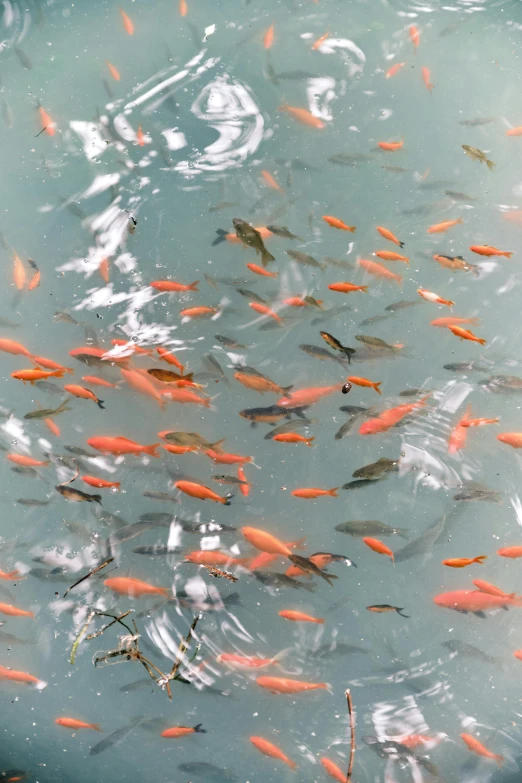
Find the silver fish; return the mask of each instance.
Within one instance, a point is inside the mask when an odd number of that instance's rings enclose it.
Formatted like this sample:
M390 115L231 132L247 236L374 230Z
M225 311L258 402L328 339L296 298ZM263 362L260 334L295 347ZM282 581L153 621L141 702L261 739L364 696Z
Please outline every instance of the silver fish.
M393 527L376 520L368 521L347 521L336 526L335 530L352 536L359 537L371 536L375 535L386 536L396 534L405 539L409 538L409 531L404 528Z
M98 755L108 749L121 742L129 733L133 731L143 719L143 716L139 716L131 720L129 724L118 729L90 748L89 755L94 756Z

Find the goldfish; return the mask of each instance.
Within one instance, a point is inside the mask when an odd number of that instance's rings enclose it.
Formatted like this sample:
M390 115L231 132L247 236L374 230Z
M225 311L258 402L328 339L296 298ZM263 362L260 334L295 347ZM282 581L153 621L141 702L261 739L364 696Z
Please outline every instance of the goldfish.
M497 440L510 446L514 448L522 448L522 432L508 432L504 433L497 434Z
M302 692L323 689L327 691L328 687L327 683L313 683L286 678L282 678L266 676L261 676L256 679L256 683L261 687L269 690L273 693L278 694L290 695Z
M363 537L363 542L371 549L377 553L389 556L394 563L394 555L391 549L381 541L377 539L370 537Z
M461 339L473 341L478 343L482 345L485 345L487 341L483 338L479 338L472 333L471 331L455 325L451 324L447 326L453 334Z
M381 251L375 251L374 255L386 261L402 261L408 264L410 259L392 251L379 250Z
M28 382L33 384L37 381L53 377L63 378L64 370L44 371L37 368L32 369L27 369L13 372L10 376L15 379L23 381L24 383Z
M275 25L272 23L266 32L263 39L264 48L268 50L272 47L275 37Z
M280 617L291 621L298 622L306 622L318 624L324 624L325 620L321 618L316 618L304 613L299 611L287 610L283 610L278 613Z
M441 564L454 568L463 568L475 563L483 564L487 556L485 555L483 556L478 556L474 558L456 558L443 560Z
M495 754L487 749L484 745L471 735L463 732L460 736L470 751L480 756L490 759L494 759L497 763L500 768L504 759L503 755Z
M403 277L393 273L381 264L365 259L358 259L357 264L370 274L381 278L395 281L401 287Z
M16 682L27 684L32 684L39 685L43 687L44 683L36 677L23 671L15 670L0 665L0 680L5 679Z
M392 152L397 151L403 148L404 144L404 138L399 142L377 142L377 146L385 151Z
M261 175L268 187L281 193L285 193L283 189L277 182L274 177L270 172L266 170L262 170Z
M297 408L307 406L314 404L324 397L339 391L342 386L342 382L331 386L317 387L311 387L293 391L288 393L277 402L277 405L283 408Z
M137 392L145 396L150 397L155 400L162 409L163 409L165 402L161 394L152 383L147 373L140 370L128 369L121 367L120 371L123 377L129 386Z
M446 221L430 226L427 230L427 233L431 234L436 233L445 233L448 229L464 222L462 218L458 218L458 219Z
M477 588L483 592L496 596L503 597L514 598L516 594L514 593L508 594L504 591L488 582L484 580L478 579L474 579L473 583Z
M205 306L200 306L196 307L186 308L180 311L180 315L183 317L193 318L206 317L210 317L214 315L218 312L218 308Z
M355 232L356 227L347 225L343 221L338 218L331 216L322 216L322 219L330 226L342 230L351 232Z
M38 106L38 108L41 124L46 133L50 136L54 136L56 131L56 123L54 123L50 116L47 112L42 106Z
M279 661L288 651L284 650L272 658L263 658L248 656L243 656L232 653L223 653L217 656L216 661L224 664L229 668L236 671L250 670L255 669L257 670L267 668L272 665L276 665Z
M82 379L85 382L91 385L95 385L104 387L109 388L118 388L117 385L106 380L96 376L92 376L88 375L89 376L83 376Z
M88 475L83 475L85 476L81 476L81 480L90 486L98 488L116 488L118 491L120 488L120 482L114 482L108 481L104 479Z
M28 263L34 271L34 273L31 278L28 285L28 291L32 291L40 285L41 279L41 274L36 264L32 259L28 259Z
M469 405L464 415L453 429L449 436L448 445L448 453L453 454L465 447L467 436L467 431L463 424L467 421L471 414L471 405Z
M454 306L455 302L443 298L436 294L425 289L418 288L417 292L421 297L427 301L438 304L444 305L450 307Z
M342 771L338 765L326 757L321 757L320 760L323 767L329 776L340 783L346 783L346 774Z
M272 743L258 736L251 736L250 739L251 743L262 753L267 756L281 761L294 770L297 768L297 764L291 760L284 754L282 750Z
M194 482L181 480L174 483L174 486L182 492L192 497L202 500L209 500L220 503L224 505L230 505L230 498L220 496L204 485Z
M399 740L400 744L410 749L414 749L433 742L437 744L440 738L434 737L430 737L425 735L417 734L411 734L403 737Z
M470 250L475 253L486 257L501 256L511 258L513 254L513 251L503 251L496 248L492 246L484 245L480 246L474 245L470 246Z
M49 370L61 370L66 373L74 374L74 369L66 367L45 357L33 355L31 358L36 364Z
M274 272L269 272L268 270L253 263L245 264L249 270L258 275L272 278L277 279L280 273Z
M12 462L23 467L40 467L48 465L50 461L41 461L31 457L24 455L13 453L8 453L7 458Z
M153 457L159 457L157 450L160 444L154 444L147 446L141 445L123 436L113 437L100 436L87 439L87 444L96 450L106 454L111 454L115 456L130 454L138 455L143 453Z
M317 300L312 297L307 297L304 299L300 297L290 297L283 300L283 304L288 306L299 307L303 307L318 306L321 310L321 305L323 304L323 300Z
M0 570L0 580L9 581L19 581L25 578L19 571L15 570L7 572Z
M508 130L505 135L508 136L522 136L522 126L518 126Z
M104 409L103 401L98 398L93 392L86 388L78 385L73 384L69 384L64 386L64 390L73 396L94 401L98 406L99 408Z
M107 285L109 282L109 258L103 258L98 268L98 272L103 280Z
M215 550L198 550L185 555L185 562L207 566L243 565L247 564L248 560L235 558L225 553Z
M83 721L77 719L65 717L55 719L56 724L67 728L75 730L82 729L89 729L101 732L102 730L98 724L94 723L87 723Z
M366 420L361 425L359 432L362 435L376 434L380 432L384 432L395 425L414 410L425 405L426 401L430 395L428 394L417 402L400 405L382 412L378 417Z
M12 340L5 338L0 338L0 352L4 352L9 353L13 355L22 355L28 358L31 358L31 354L29 352L22 344Z
M403 614L404 608L394 606L386 604L381 605L373 605L366 607L368 611L375 613L388 613L394 611L399 615L407 619L411 617Z
M0 614L2 614L13 617L29 617L33 618L34 616L33 612L24 610L9 604L0 603Z
M250 490L251 484L247 480L242 466L239 466L237 472L237 476L240 481L243 482L240 486L240 492L244 497L248 497Z
M349 293L357 291L364 292L368 292L368 286L360 286L347 282L336 282L338 283L329 284L328 287L331 290L338 292L345 293Z
M494 595L478 590L473 590L465 589L463 590L457 590L437 595L433 600L437 606L462 612L467 612L478 613L493 609L511 605L516 606L522 606L520 600L515 597ZM522 557L522 546L520 548Z
M314 499L325 496L337 497L337 494L339 487L328 489L328 490L316 488L302 488L294 490L291 493L292 496L303 499Z
M330 34L329 32L326 32L316 40L312 46L312 51L315 51L319 49L324 42L326 40L327 40Z
M156 280L148 284L152 287L162 292L179 292L198 291L199 280L189 284L184 284L169 280Z
M286 112L299 122L304 125L318 129L324 129L326 126L324 122L319 118L312 114L309 110L298 107L294 107L284 103L283 105L279 106L277 110L282 112Z
M297 433L293 432L286 432L275 435L272 439L278 442L289 443L304 443L311 448L313 440L316 438L312 437L306 438Z
M131 36L134 34L134 24L130 18L122 8L119 8L119 10L122 20L124 28L128 35Z
M371 388L375 390L378 394L382 394L380 387L382 382L374 382L362 377L354 376L348 376L347 380L351 383L362 387Z
M469 419L462 422L462 426L466 428L489 425L491 424L495 424L499 422L499 418L489 418L479 417L481 418Z
M402 248L405 243L398 240L396 236L392 232L385 228L381 226L377 226L376 229L383 238L387 239Z
M396 63L389 68L386 72L385 74L385 78L389 79L396 75L396 74L407 64L403 62L401 63Z
M182 374L184 371L184 367L175 356L165 348L160 346L156 347L156 351L160 357L161 360L167 363L177 367Z
M212 449L207 449L202 452L216 463L229 465L236 464L245 464L253 461L252 456L244 456L237 454L220 451L219 452Z
M144 146L145 144L145 136L142 129L140 124L137 129L136 136L136 140L139 146ZM134 230L135 228L135 223L130 223L129 226L134 226ZM131 230L131 233L133 233L133 230Z
M160 392L162 398L182 404L192 404L201 405L209 409L212 401L207 397L203 398L194 393L185 389L169 388Z
M206 733L206 730L202 729L202 724L198 724L193 727L189 727L177 726L171 727L162 731L160 736L166 738L172 739L176 738L181 738L194 733Z
M416 52L419 45L420 39L420 30L414 25L409 26L409 36L412 43Z
M241 532L245 539L257 549L267 554L280 555L286 557L290 557L292 553L289 547L270 533L251 527L242 527Z
M497 550L497 554L504 557L515 559L522 557L522 546L519 545L517 546L504 547Z
M424 66L421 70L422 77L425 85L431 94L431 92L434 86L430 81L430 72L428 68Z
M169 452L177 455L181 455L192 452L196 452L199 450L192 446L180 446L173 444L162 444L163 449Z
M462 270L471 271L475 274L478 274L478 266L470 264L461 256L456 256L452 257L439 254L435 254L433 257L441 266L453 270Z
M156 595L160 595L169 598L170 594L168 588L161 588L141 580L130 577L110 577L104 580L104 585L114 592L119 594L137 598L145 596Z
M187 0L179 0L179 12L181 17L185 17L187 15L188 11L188 5L186 1Z
M253 368L245 366L238 369L234 374L234 378L243 385L260 393L269 392L273 392L285 395L292 389L292 386L284 387L280 386Z
M121 78L120 74L114 65L113 65L108 61L106 61L107 66L110 73L113 79L119 82Z
M437 327L448 327L451 325L460 325L464 324L477 325L479 324L479 318L470 318L448 317L442 317L430 321L430 325Z
M26 284L26 273L22 261L16 252L14 250L13 263L13 276L16 288L19 290L23 290Z
M250 302L248 306L257 312L262 315L266 315L274 319L280 324L284 323L283 322L279 315L269 308L268 306L258 302Z

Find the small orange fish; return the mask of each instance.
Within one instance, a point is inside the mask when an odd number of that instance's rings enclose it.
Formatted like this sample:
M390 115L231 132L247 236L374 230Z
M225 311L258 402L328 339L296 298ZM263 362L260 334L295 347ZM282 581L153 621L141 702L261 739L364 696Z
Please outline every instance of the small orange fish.
M448 327L453 334L461 339L468 340L479 343L482 345L485 345L487 341L485 339L476 337L471 331L458 326L452 325L450 324Z
M355 226L349 226L341 220L333 216L326 215L321 218L330 226L342 230L351 232L355 232L356 228Z
M0 580L9 581L20 581L25 578L19 571L15 570L10 572L6 572L0 569Z
M161 360L176 367L183 373L184 367L175 356L165 348L160 346L155 348L159 355Z
M309 110L297 107L290 106L284 103L283 105L279 106L277 110L289 113L292 117L302 124L311 127L318 129L324 129L326 126L324 122L319 118L313 115Z
M244 497L248 497L250 490L251 484L247 481L246 476L242 467L243 466L239 466L237 472L237 477L240 481L245 482L240 485L240 492Z
M141 580L129 577L111 577L103 581L104 585L114 592L131 597L140 597L154 595L161 595L169 599L170 591L166 588L161 588L150 584Z
M329 38L330 34L329 30L321 36L316 40L312 46L312 50L315 51L319 49L324 42L325 41Z
M480 579L475 579L477 580L473 580L473 584L481 591L495 596L503 597L514 598L516 594L514 593L508 594L504 591L488 582Z
M380 278L394 281L400 286L402 285L403 277L392 272L381 264L365 259L358 259L357 264L370 274Z
M182 492L192 497L202 500L209 500L220 503L224 505L230 505L230 499L227 497L223 497L218 495L209 488L204 485L194 482L181 480L174 483L174 486Z
M22 261L16 252L14 250L13 261L13 278L17 289L22 291L25 286L27 278L25 269Z
M197 306L199 307L186 308L180 311L180 315L183 317L194 318L206 317L210 317L214 315L218 312L218 308L203 306Z
M268 270L253 263L245 264L249 270L258 275L277 279L280 273L274 272L269 272Z
M277 182L271 173L266 170L261 170L261 174L265 182L270 188L284 194L284 190L281 187Z
M464 422L462 422L462 426L467 428L472 427L482 426L499 423L499 418L481 418L469 419Z
M107 285L109 282L109 258L103 258L98 268L98 272L103 280Z
M274 42L275 36L275 25L271 24L264 36L263 42L264 46L267 50L271 48Z
M83 475L85 476L81 476L81 480L88 485L93 487L100 488L115 488L120 491L120 482L113 482L100 478L88 475Z
M167 451L173 454L180 455L186 454L192 452L196 452L199 450L195 447L191 446L179 446L175 444L162 444L162 448Z
M325 620L321 618L316 618L307 614L303 613L299 611L287 610L282 610L277 614L285 619L296 622L306 622L318 624L324 624Z
M314 387L305 388L292 391L286 390L286 394L278 400L276 404L278 407L297 408L305 406L309 406L316 403L324 397L340 391L342 387L343 383L338 383L330 386Z
M46 133L50 136L54 136L56 131L56 125L50 116L41 105L38 109L42 126Z
M120 74L114 65L113 65L108 61L106 61L106 63L110 73L114 80L119 81L120 81L121 77Z
M252 456L243 456L238 454L228 453L221 451L217 451L213 449L207 449L202 452L216 463L229 465L236 464L245 464L253 461Z
M123 9L119 8L119 11L121 16L125 31L126 31L130 37L134 34L134 25L130 18Z
M291 494L292 496L303 499L314 499L325 496L338 497L337 493L339 488L338 487L326 490L318 488L300 488L292 491Z
M27 611L11 605L10 604L0 603L0 614L2 614L13 617L29 617L33 618L34 616L33 612Z
M96 376L87 375L82 377L82 380L92 385L96 385L108 388L118 388L117 385Z
M392 152L397 151L403 148L404 144L404 138L399 142L377 142L377 146L385 151Z
M217 656L216 661L224 664L229 668L236 671L255 670L266 668L271 665L277 665L281 657L285 655L288 651L283 651L272 658L263 658L248 656L243 656L232 653L223 653Z
M38 365L48 370L59 370L72 374L75 372L72 368L68 368L56 362L45 357L35 355L31 357L34 362Z
M414 24L409 27L409 35L414 47L416 52L419 45L420 39L420 32Z
M377 553L389 556L394 563L394 555L392 551L389 547L379 540L371 537L364 537L363 542L371 549Z
M479 325L479 318L470 318L448 317L442 317L430 321L430 325L437 327L442 327L446 328L452 325L460 325L464 324Z
M503 756L491 752L486 747L470 734L462 733L461 737L470 751L480 756L491 759L495 759L500 768L504 760Z
M401 63L397 63L393 65L387 70L385 74L385 78L389 79L396 75L396 74L407 64L403 62Z
M145 144L145 136L140 125L137 130L136 136L136 140L139 146L144 146Z
M267 689L276 694L292 695L298 693L322 689L327 691L328 687L327 683L313 683L286 678L282 678L266 676L261 676L256 679L256 683L261 687Z
M393 408L382 411L378 417L367 420L362 423L359 429L360 435L372 435L387 431L392 427L399 423L403 418L411 413L418 408L425 406L426 400L431 396L429 394L414 403L400 405Z
M375 251L374 255L386 261L402 261L409 264L409 258L392 251L387 251L381 250L383 251Z
M28 382L33 384L37 381L53 377L63 378L64 370L48 371L44 371L37 368L29 369L12 372L10 376L15 379L23 381L24 383Z
M188 6L186 0L180 0L179 5L179 12L181 17L185 17L187 15L188 11Z
M497 552L498 555L504 557L512 559L517 559L522 557L522 546L518 545L513 546L500 548Z
M455 302L443 298L436 294L425 289L418 289L417 292L422 298L429 302L447 306L450 307L454 306Z
M283 304L294 307L306 307L315 306L312 302L307 300L300 297L290 297L283 300ZM323 304L323 300L315 300L315 304L320 306Z
M97 404L99 408L104 409L103 401L98 398L93 392L86 388L78 385L73 384L69 384L64 386L64 391L76 397L91 400Z
M505 135L508 136L522 136L522 126L518 126L508 130Z
M422 77L425 85L431 94L431 92L434 86L430 81L430 72L428 68L424 66L421 70Z
M199 281L195 281L190 284L184 284L168 280L157 280L149 283L150 286L161 292L179 292L198 291L198 287Z
M340 783L346 783L346 774L342 771L338 765L326 757L321 757L320 760L323 767L329 776Z
M160 394L163 399L182 404L191 404L200 405L209 409L211 405L211 399L207 397L203 398L193 392L186 389L178 388L168 388L168 389L161 391Z
M292 553L288 546L274 536L265 531L250 527L242 527L241 532L246 540L256 548L265 553L276 555L281 555L289 558Z
M470 558L455 558L443 560L442 563L443 565L454 568L463 568L476 563L483 564L487 556L485 555L483 556L478 556L472 559Z
M82 729L89 729L101 732L102 730L98 724L91 723L87 723L77 719L65 717L55 719L55 723L61 726L71 729L75 730Z
M398 240L396 236L390 231L384 227L381 226L377 226L376 229L381 236L386 239L394 243L402 248L405 243Z
M185 562L201 565L210 566L240 565L244 565L249 562L248 559L239 559L225 553L215 550L198 550L185 555Z
M285 433L280 433L275 436L271 439L278 442L289 443L305 443L306 445L311 447L313 442L315 438L311 437L307 438L297 433L293 432L287 432Z
M443 233L452 227L453 227L464 222L462 218L458 218L460 219L446 221L433 225L427 229L427 233L431 234L436 233Z
M284 754L282 750L272 743L258 736L251 736L250 739L251 743L262 753L267 756L281 761L294 770L297 768L297 764L291 760Z
M9 453L5 456L12 462L20 466L25 467L41 467L46 466L50 463L48 460L44 461L38 460L34 458L24 455L13 453Z
M60 437L61 433L60 429L56 423L50 418L46 418L45 420L44 418L44 423L50 431L51 433L57 437Z
M177 726L169 728L161 732L161 737L173 739L174 738L181 738L194 733L206 733L206 731L202 728L202 724L198 724L193 727L189 727Z
M283 323L282 319L272 310L269 307L258 302L250 302L249 307L254 310L259 314L268 316L272 318L282 325Z
M15 670L0 665L0 680L5 679L16 682L27 684L32 684L44 686L44 683L36 677L23 671Z
M22 355L28 358L31 358L31 354L29 352L22 344L12 340L5 338L0 338L0 352L4 352L9 353L13 355Z
M511 258L513 254L513 251L508 252L506 251L502 251L492 246L482 245L484 246L473 245L475 246L470 246L470 250L475 253L486 257L501 256Z
M451 432L448 441L448 453L453 454L464 448L467 438L467 429L462 426L467 420L471 414L471 405L468 406L463 416Z
M331 290L342 293L349 293L357 291L360 292L368 292L368 286L359 286L352 283L346 282L337 282L328 285L329 290Z
M96 450L102 453L118 456L128 454L133 454L138 455L143 453L153 457L159 458L157 451L159 444L154 444L147 446L141 445L123 436L113 437L100 436L87 439L87 444Z
M32 269L35 270L29 282L28 287L28 291L31 291L40 286L41 278L41 274L36 264L32 259L28 259L28 262Z
M362 387L373 388L378 394L382 394L380 387L382 382L374 382L362 377L354 376L350 376L346 379L351 383Z

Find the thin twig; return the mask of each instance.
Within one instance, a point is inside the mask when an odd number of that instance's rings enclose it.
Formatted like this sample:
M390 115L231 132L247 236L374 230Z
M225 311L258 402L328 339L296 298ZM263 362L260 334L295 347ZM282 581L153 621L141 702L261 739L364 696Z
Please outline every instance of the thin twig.
M355 722L352 699L350 690L346 689L346 695L349 715L350 727L350 753L349 764L346 779L346 783L351 783L351 778L353 767L356 747L355 742Z
M35 139L36 138L44 132L49 126L45 126L39 133L35 135Z
M174 679L182 663L182 659L189 645L196 626L202 615L199 614L195 616L186 638L183 638L180 643L176 655L176 659L170 674L168 676L169 679Z
M103 628L87 637L86 636L86 640L90 640L95 638L103 633L110 627L116 623L118 623L125 627L128 631L132 634L131 630L126 624L121 622L122 619L131 613L132 610L128 610L128 611L117 617L109 614L99 612L95 612L96 616L101 616L112 617L113 619L110 623L106 624Z
M74 642L72 647L69 660L72 666L75 662L75 655L80 642L88 627L92 619L96 613L95 611L91 611L86 622L80 631Z
M65 591L63 598L67 596L69 592L84 581L104 568L109 564L114 561L114 557L110 557L106 561L89 572L89 573L82 577Z

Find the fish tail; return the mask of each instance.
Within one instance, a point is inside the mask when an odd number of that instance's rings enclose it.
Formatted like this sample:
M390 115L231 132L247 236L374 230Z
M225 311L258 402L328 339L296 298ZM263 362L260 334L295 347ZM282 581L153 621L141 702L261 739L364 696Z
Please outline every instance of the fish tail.
M313 441L315 440L315 436L305 439L306 441L307 446L312 447L313 447L312 442Z
M169 589L167 588L158 588L158 592L166 598L168 599L170 598Z
M148 446L144 447L144 452L150 456L154 457L159 458L157 451L159 447L159 444L153 444Z
M502 755L498 754L493 756L495 757L494 758L497 763L499 767L502 767L502 763L504 762L504 758Z
M409 537L409 533L408 529L402 528L395 528L395 533L404 539L408 539Z
M97 503L101 506L102 504L101 502L102 496L98 494L96 494L91 496L93 501Z
M203 729L201 723L200 723L193 727L195 733L206 733L206 730Z
M99 725L100 724L90 724L90 728L96 731L101 732L103 731Z
M500 255L507 257L507 258L511 258L513 254L513 252L505 252Z
M262 263L265 268L269 263L276 261L275 260L275 258L265 247L262 252Z
M478 341L481 345L485 345L487 341L483 338L479 338L481 339L478 339Z
M479 318L471 318L470 320L469 318L469 323L472 325L479 325L480 321Z
M216 233L218 236L213 241L211 246L215 246L225 241L227 232L222 229L218 229L217 228Z
M221 439L211 444L210 445L212 449L213 450L218 452L221 451L221 446L227 438L221 438Z
M291 760L288 760L287 763L290 768L295 771L297 768L297 763Z
M224 505L229 506L231 505L231 497L232 499L233 495L227 495L226 497L220 498L220 502Z
M487 557L486 555L482 555L484 556L479 556L475 558L474 558L473 562L480 564L483 564Z
M382 382L376 382L372 384L372 386L377 393L382 395L382 391L380 389Z
M62 378L64 374L64 370L62 369L58 370L57 370L51 373L52 377L55 377Z
M349 226L347 230L353 233L356 231L356 226Z
M407 619L410 619L410 616L403 614L403 609L405 608L396 608L396 612L401 616Z
M295 542L295 543L293 547L294 549L298 549L302 550L306 548L305 543L306 545L306 537L304 537Z
M403 278L401 275L396 275L394 278L398 285L402 288Z
M495 166L495 163L488 159L486 159L486 161L487 165L490 170L493 170Z
M399 240L398 244L400 248L403 248L405 243L400 241Z
M283 396L288 397L293 387L293 384L286 387L281 387L281 388L283 392Z
M104 406L103 401L99 399L96 399L96 402L99 408L101 409L105 409Z
M364 292L367 292L368 291L368 287L367 285L365 286L360 286L360 290Z
M188 286L188 289L192 291L198 291L198 287L197 287L200 281L198 280L196 281L195 281Z
M334 497L338 497L338 490L341 488L337 487L335 488L329 489L327 494L330 496Z
M451 300L447 300L446 302L447 306L452 307L455 305L455 302Z
M284 112L288 111L288 105L286 104L282 104L277 107L277 111L280 112Z

